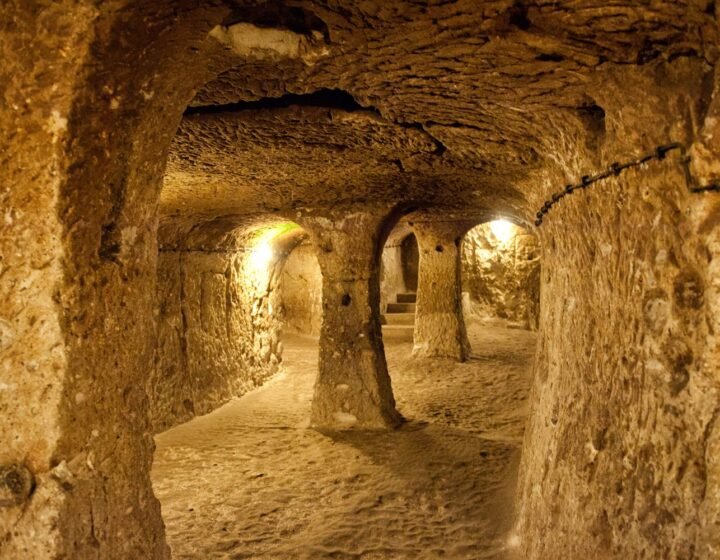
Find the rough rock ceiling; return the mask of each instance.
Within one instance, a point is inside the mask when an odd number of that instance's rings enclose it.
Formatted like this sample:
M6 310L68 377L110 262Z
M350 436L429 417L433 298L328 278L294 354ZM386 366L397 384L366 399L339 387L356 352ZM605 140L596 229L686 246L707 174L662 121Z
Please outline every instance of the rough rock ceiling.
M315 49L313 56L265 56L245 47L235 66L201 88L188 110L171 149L161 209L165 217L201 217L207 221L221 215L266 212L336 203L410 200L482 210L513 210L524 196L513 185L543 165L553 131L546 125L555 115L591 133L605 117L592 95L592 73L601 65L645 64L680 56L716 57L705 41L714 24L714 2L573 0L563 1L417 1L327 0L313 2L261 3L254 8L237 8L222 30L226 34L234 24L282 28L301 38L300 49Z

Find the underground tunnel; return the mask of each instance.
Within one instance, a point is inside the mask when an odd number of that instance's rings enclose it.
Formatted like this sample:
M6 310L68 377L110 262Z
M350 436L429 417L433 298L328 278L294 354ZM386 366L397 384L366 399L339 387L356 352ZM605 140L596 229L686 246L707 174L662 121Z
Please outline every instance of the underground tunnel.
M620 2L517 0L396 1L257 0L7 0L0 5L0 551L1 560L334 559L720 559L720 346L720 7L712 0Z

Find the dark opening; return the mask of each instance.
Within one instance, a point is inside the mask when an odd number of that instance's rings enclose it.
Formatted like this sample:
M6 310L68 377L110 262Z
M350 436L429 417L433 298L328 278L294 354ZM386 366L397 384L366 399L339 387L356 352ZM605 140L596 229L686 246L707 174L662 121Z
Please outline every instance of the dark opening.
M305 94L286 94L279 97L269 97L251 101L240 101L235 103L201 106L191 106L186 109L184 115L205 114L213 114L229 112L233 113L250 110L277 109L298 106L320 107L331 109L337 109L349 112L364 110L377 112L374 107L364 107L358 103L352 95L345 90L322 88L316 91Z
M419 251L417 241L414 234L410 234L403 239L401 246L401 259L403 279L406 287L408 291L413 292L417 291L418 282L419 260Z

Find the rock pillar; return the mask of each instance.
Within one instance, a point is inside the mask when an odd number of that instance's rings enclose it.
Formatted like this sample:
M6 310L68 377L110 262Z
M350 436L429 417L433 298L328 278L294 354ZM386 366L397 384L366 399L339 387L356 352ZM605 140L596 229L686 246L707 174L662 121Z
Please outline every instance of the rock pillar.
M467 224L458 222L415 222L413 228L419 245L420 259L416 314L415 322L413 355L419 357L444 357L464 362L469 352L469 345L462 310L461 283L461 254L460 247L462 236L468 228Z
M319 373L315 387L312 409L312 425L319 428L338 429L357 427L373 429L393 427L399 424L402 418L396 410L382 342L379 311L379 276L378 249L383 216L365 212L307 217L299 220L309 232L317 247L317 254L323 278L323 321L320 338Z

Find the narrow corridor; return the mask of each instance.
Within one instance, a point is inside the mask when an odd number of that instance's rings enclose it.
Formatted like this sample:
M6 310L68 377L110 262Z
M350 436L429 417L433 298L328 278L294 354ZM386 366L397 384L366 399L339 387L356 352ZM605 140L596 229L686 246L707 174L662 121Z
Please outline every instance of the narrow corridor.
M1 0L0 19L0 560L477 560L720 560L720 1L716 0L249 0Z
M307 429L314 380L317 374L317 339L294 335L285 337L284 365L280 374L268 384L210 413L158 435L152 475L154 487L160 500L174 559L240 559L335 558L339 559L508 558L509 523L517 461L526 411L534 337L532 332L474 323L468 327L473 352L468 362L411 359L412 329L385 329L385 348L399 409L409 421L398 431L323 433Z

